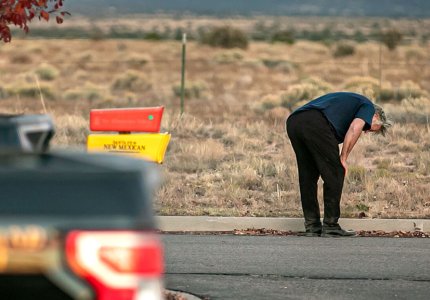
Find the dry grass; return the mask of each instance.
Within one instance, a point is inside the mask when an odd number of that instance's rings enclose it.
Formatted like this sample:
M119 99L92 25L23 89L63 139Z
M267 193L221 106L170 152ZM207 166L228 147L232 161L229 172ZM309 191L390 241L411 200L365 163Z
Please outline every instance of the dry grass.
M173 134L163 167L164 183L157 195L157 209L160 214L171 215L296 216L301 216L295 158L284 128L284 120L291 110L313 97L326 92L345 89L362 92L371 97L377 95L380 87L379 46L374 43L357 44L353 56L334 58L332 48L322 44L300 41L292 45L251 43L248 50L227 50L211 48L192 42L188 45L186 114L179 118L179 100L177 88L180 82L180 44L172 41L158 42L123 40L104 40L100 41L70 40L63 41L15 40L9 45L0 45L0 112L33 113L43 112L33 74L39 74L47 109L54 117L57 127L57 134L53 143L54 147L83 147L88 130L88 115L91 108L127 107L164 105L166 109L161 129ZM429 122L430 96L430 69L422 63L430 60L428 45L400 46L394 53L383 48L382 89L400 97L389 103L381 103L395 122L387 137L365 135L359 141L350 157L350 173L345 183L342 205L343 217L353 217L362 212L371 217L430 217L430 131Z

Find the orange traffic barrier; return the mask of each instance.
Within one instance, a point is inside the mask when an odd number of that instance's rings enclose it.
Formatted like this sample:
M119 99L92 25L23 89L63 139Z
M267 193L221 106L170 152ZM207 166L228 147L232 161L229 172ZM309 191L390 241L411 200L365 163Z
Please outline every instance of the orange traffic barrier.
M160 106L160 107L135 108L113 109L94 109L90 111L90 131L105 131L128 132L159 132L162 116L163 115L164 107Z

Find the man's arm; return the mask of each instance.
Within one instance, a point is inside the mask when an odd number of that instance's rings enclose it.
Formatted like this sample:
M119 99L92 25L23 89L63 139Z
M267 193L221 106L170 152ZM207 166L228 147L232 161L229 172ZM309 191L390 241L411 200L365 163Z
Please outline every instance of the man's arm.
M352 122L345 136L345 137L342 148L340 158L342 164L345 170L345 175L346 175L348 167L347 166L347 162L346 162L349 155L356 143L361 134L365 124L364 120L359 118L355 118Z

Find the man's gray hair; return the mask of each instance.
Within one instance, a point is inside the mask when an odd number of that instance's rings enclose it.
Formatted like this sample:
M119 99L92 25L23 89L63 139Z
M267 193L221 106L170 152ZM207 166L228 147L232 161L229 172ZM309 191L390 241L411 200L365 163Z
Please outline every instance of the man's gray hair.
M392 126L392 121L388 119L383 109L383 108L376 104L374 104L375 112L375 114L377 114L379 118L379 122L377 122L381 125L381 129L376 133L379 133L385 136L387 129Z

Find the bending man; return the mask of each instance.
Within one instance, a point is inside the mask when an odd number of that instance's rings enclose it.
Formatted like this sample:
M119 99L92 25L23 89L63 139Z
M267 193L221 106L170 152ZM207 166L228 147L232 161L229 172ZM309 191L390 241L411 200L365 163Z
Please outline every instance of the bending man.
M384 134L390 125L381 107L374 104L367 98L358 94L346 92L338 92L324 95L310 102L294 111L287 120L287 132L292 144L297 159L301 199L305 222L305 236L353 236L356 232L343 230L338 223L340 215L340 202L344 179L348 169L347 158L363 131ZM324 183L323 189L324 199L324 215L323 224L321 224L319 206L317 196L317 183L320 175ZM339 156L339 145L343 143L342 149Z

